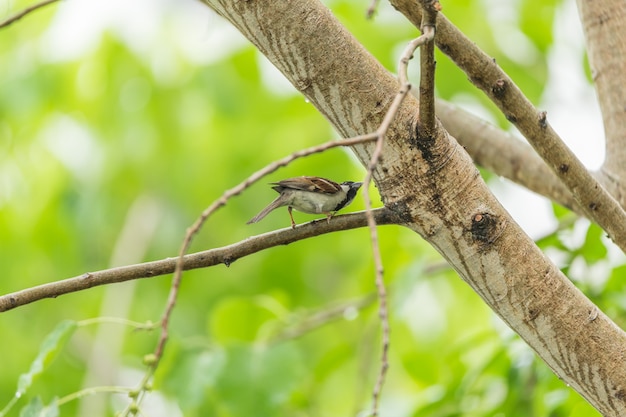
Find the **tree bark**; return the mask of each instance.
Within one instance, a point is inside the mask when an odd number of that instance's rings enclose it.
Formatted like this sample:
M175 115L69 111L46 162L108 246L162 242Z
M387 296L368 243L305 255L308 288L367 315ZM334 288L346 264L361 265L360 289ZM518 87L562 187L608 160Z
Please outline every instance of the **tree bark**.
M407 96L387 135L382 159L375 169L374 179L386 207L397 213L403 225L418 233L439 251L458 273L511 328L518 333L559 376L606 416L626 415L626 334L581 293L539 249L502 207L482 180L469 155L438 123L432 137L424 138L418 130L419 109L415 97ZM284 1L260 1L205 0L207 4L237 27L317 108L345 138L376 130L399 87L397 81L346 31L325 6L314 0ZM364 165L369 162L373 145L354 146L355 152Z
M623 33L626 26L626 3L622 0L608 0L602 1L578 0L577 3L587 43L587 49L598 98L603 117L606 145L606 158L601 170L603 181L622 206L626 207L626 149L624 145L626 138L626 39Z
M437 114L446 130L461 144L477 164L500 176L504 177L520 185L568 208L583 216L585 212L578 205L571 193L529 145L475 116L470 114L455 106L442 100L437 100Z
M440 50L448 56L461 69L465 72L472 83L483 91L505 116L522 134L551 169L568 188L579 206L588 218L599 225L622 251L626 252L626 212L614 196L605 189L577 158L548 123L547 112L537 110L510 78L492 59L472 42L441 13L437 20L438 35L435 40ZM390 0L392 4L410 20L418 28L424 13L410 0Z

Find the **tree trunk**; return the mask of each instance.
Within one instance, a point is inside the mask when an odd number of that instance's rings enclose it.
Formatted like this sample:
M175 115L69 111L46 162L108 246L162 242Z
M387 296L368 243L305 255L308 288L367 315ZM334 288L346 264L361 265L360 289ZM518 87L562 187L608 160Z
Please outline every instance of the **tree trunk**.
M487 187L464 148L439 125L434 137L424 137L419 130L417 99L408 95L386 137L383 156L374 173L374 179L386 206L399 214L405 226L418 233L439 251L458 273L513 330L518 333L557 374L606 416L626 415L626 334L581 293L540 250L503 208ZM326 7L315 0L285 1L256 1L206 0L207 4L237 27L317 108L345 138L368 133L377 129L399 87L397 81L338 22ZM354 151L364 165L368 164L374 145L354 146Z

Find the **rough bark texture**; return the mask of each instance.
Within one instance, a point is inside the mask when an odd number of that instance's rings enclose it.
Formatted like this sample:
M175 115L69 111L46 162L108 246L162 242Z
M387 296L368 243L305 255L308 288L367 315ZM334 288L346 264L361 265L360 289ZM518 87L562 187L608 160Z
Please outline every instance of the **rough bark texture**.
M451 59L465 72L472 83L484 92L506 117L522 134L546 163L571 192L578 205L589 219L601 226L607 235L626 253L626 212L617 200L587 170L549 124L546 112L537 110L514 82L492 59L470 40L441 13L437 19L438 34L435 40L439 49ZM390 0L392 4L410 20L418 28L423 15L420 9L410 0Z
M438 123L434 137L424 139L417 130L418 105L415 98L407 97L387 136L383 157L374 174L374 178L386 206L397 213L405 226L417 232L436 248L497 314L531 346L556 373L606 416L626 415L626 335L578 290L569 281L543 254L501 206L481 179L468 154ZM316 1L253 1L207 0L207 4L231 22L258 47L345 137L372 132L378 127L391 100L398 90L397 82L336 20L328 9ZM367 163L372 148L368 144L354 148L363 163Z
M577 204L571 193L528 144L453 105L442 100L437 100L437 114L445 128L465 149L472 157L476 163L492 172L504 177L583 215L583 211Z
M626 28L626 2L622 0L593 1L589 0L577 0L578 7L587 41L587 50L604 123L606 144L606 158L601 171L606 185L620 203L626 207L626 150L625 144L626 137L626 38L623 33Z

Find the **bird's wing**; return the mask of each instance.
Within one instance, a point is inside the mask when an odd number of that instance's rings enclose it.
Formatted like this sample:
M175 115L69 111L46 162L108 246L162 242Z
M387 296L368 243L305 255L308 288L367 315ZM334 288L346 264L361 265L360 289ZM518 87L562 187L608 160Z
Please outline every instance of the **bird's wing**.
M278 192L280 192L286 188L326 194L334 194L343 190L340 185L330 180L324 178L309 176L302 176L300 177L290 178L274 183L275 187L271 187Z

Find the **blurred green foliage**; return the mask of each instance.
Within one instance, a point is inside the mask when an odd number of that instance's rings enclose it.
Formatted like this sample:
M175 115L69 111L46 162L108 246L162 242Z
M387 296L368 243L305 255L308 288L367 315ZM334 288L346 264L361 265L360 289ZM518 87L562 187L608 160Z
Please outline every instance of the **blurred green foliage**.
M322 115L268 68L262 57L198 2L138 2L144 9L105 7L89 14L74 2L47 7L0 32L0 239L1 293L5 293L111 266L164 258L176 254L185 230L200 212L224 191L274 159L335 137ZM150 394L145 416L315 416L366 415L380 364L380 329L375 302L329 314L339 304L367 300L376 289L367 231L357 230L278 247L223 266L186 273L171 326L171 339L156 376L155 392ZM418 236L396 227L381 227L380 236L389 291L392 335L389 372L380 407L382 416L590 416L598 414L575 393L563 385ZM33 415L48 404L50 415L112 415L129 401L122 395L95 394L54 408L54 400L86 387L104 385L135 386L145 370L140 359L155 348L158 332L136 332L122 325L105 324L78 328L47 367L26 391L8 415ZM45 300L0 315L1 352L0 405L12 401L20 376L46 351L39 345L59 324L103 315L157 321L162 314L171 278L157 277ZM446 15L505 68L534 102L540 98L546 83L546 54L552 46L552 24L561 1L522 0L501 16L490 1L451 0L443 2ZM618 321L624 316L624 266L613 268L600 230L584 223L569 222L539 242L548 253L556 253L574 277L589 277L591 268L603 264L599 279L575 281ZM290 224L286 212L279 210L251 227L244 223L275 196L265 184L256 184L216 213L194 241L193 250L209 249ZM347 27L392 72L400 51L418 32L385 3L373 21L364 20L366 3L340 0L327 3ZM348 152L337 149L296 162L269 177L266 182L297 175L321 175L342 181L362 178L363 170ZM463 96L493 112L493 107L444 56L438 55L438 94L449 100ZM535 52L527 63L515 61L516 51L509 48L520 35ZM5 17L31 3L22 0L2 3ZM79 48L81 35L93 42ZM504 118L492 112L493 119L506 126ZM295 213L298 223L311 217ZM359 198L350 209L364 208ZM132 26L145 32L128 34Z

